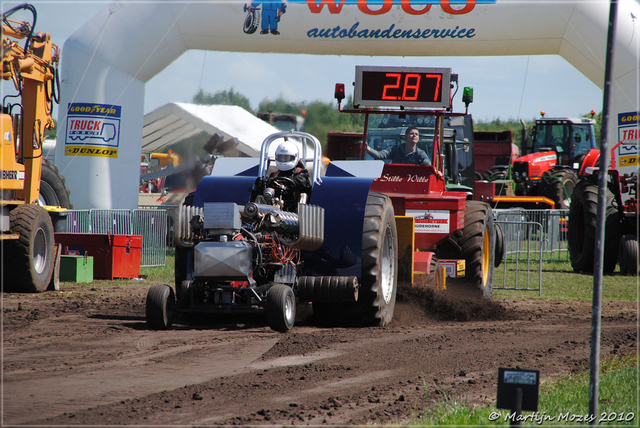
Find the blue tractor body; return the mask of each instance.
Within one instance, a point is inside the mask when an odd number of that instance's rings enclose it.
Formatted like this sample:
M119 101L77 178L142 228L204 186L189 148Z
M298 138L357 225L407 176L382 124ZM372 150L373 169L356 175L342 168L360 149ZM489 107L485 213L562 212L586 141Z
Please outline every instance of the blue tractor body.
M362 250L362 235L365 207L373 178L356 178L352 176L330 176L324 175L321 183L315 183L309 203L323 208L325 219L324 242L321 248L313 251L303 251L306 273L313 276L333 275L356 276L359 280L361 275L360 254ZM240 176L229 177L204 177L200 182L194 195L193 206L202 208L205 203L218 202L233 202L241 206L250 202L251 189L255 181L255 177ZM328 171L343 175L349 173L334 167Z
M152 328L169 329L175 313L229 313L265 311L270 326L276 331L287 331L294 325L297 303L311 302L317 318L363 325L385 325L391 321L395 304L397 277L397 239L392 202L385 196L371 191L372 182L381 175L383 163L369 163L365 172L360 166L351 170L348 161L342 167L333 164L322 174L320 143L310 134L292 131L270 135L263 143L260 160L219 158L211 175L202 179L195 192L179 210L176 227L175 289L167 285L152 286L147 297L147 319ZM311 194L296 192L293 181L273 173L274 158L268 155L270 144L285 140L301 144L301 158L309 166L313 176ZM309 141L313 149L313 156L307 156Z

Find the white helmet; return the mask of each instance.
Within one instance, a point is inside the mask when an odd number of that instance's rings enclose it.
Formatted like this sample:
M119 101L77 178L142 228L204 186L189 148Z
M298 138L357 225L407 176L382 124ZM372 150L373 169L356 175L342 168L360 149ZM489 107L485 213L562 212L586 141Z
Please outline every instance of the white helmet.
M287 171L291 170L295 167L298 162L299 158L299 154L297 146L293 142L287 141L282 142L276 150L275 155L276 162L277 168L281 171Z

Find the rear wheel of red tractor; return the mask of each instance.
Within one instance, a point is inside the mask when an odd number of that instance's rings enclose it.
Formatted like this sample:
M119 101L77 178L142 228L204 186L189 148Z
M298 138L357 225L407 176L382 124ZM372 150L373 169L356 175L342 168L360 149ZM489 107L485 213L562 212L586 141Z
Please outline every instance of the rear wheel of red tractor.
M463 230L455 232L451 238L462 251L458 254L448 251L443 258L465 258L465 279L464 283L474 291L479 291L482 297L487 300L491 298L492 292L495 263L495 244L496 234L492 210L488 204L480 201L466 201L465 226Z
M588 181L580 181L573 194L569 213L568 232L568 245L572 268L577 272L592 273L594 268L595 240L596 234L598 186ZM608 274L614 271L617 262L621 231L620 216L613 193L607 189L606 194L606 201L605 238L603 271Z
M494 225L496 234L495 245L495 253L494 266L497 267L501 264L504 256L505 249L504 240L505 240L504 233L501 226L495 222Z
M554 201L556 209L569 209L571 202L571 197L578 182L578 177L572 170L564 169L553 169L544 173L541 182L542 187L541 194L549 198Z
M491 169L486 172L485 177L488 182L489 181L504 180L508 178L508 167L495 167Z
M620 270L623 275L638 275L638 244L636 236L628 234L623 236L620 242L619 256Z
M3 291L25 292L31 293L45 291L48 287L54 267L54 231L50 216L47 211L38 205L29 204L19 206L13 209L10 214L11 232L19 235L18 239L4 241L3 250Z

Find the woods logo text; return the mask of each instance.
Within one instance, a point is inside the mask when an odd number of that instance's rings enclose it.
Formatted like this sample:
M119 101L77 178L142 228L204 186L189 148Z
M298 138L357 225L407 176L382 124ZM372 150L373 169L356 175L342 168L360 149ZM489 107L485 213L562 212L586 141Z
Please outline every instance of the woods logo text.
M430 11L434 5L438 5L446 13L453 15L458 15L470 13L475 8L476 4L493 4L496 0L432 0L424 2L417 0L412 4L411 0L289 0L289 3L306 3L312 13L318 14L322 12L326 4L326 10L332 14L340 14L344 5L356 5L361 12L368 15L381 15L389 12L394 4L399 4L402 10L408 14L413 15L423 15Z

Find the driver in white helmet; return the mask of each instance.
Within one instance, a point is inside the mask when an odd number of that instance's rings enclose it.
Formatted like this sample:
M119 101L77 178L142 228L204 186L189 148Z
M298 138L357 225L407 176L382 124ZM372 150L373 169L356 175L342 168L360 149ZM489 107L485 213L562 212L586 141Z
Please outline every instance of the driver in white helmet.
M306 202L311 195L312 188L310 175L305 166L304 161L300 158L297 145L290 141L283 141L277 148L275 154L276 165L279 170L270 175L269 179L266 184L261 177L258 178L252 190L252 196L251 200L258 202L256 198L262 195L267 184L277 177L285 177L290 179L293 183L294 188L289 190L283 195L285 204L284 209L290 211L296 211L298 201L302 200Z

